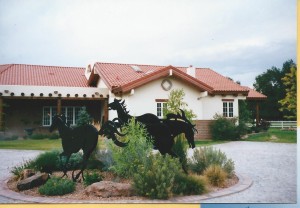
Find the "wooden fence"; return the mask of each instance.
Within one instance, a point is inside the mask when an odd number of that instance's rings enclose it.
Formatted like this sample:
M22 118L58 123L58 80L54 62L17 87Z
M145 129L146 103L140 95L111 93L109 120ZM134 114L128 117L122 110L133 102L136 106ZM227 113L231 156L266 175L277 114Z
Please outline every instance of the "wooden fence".
M272 128L296 128L297 126L297 122L295 121L269 121L271 125L269 126Z

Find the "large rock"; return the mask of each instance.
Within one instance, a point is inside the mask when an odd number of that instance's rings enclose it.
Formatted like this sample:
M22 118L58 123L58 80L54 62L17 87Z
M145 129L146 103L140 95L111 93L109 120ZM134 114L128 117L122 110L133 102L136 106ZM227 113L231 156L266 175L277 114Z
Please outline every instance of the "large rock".
M37 174L27 178L18 182L17 185L18 190L23 191L21 190L26 190L42 185L47 181L49 177L47 173L37 173Z
M94 183L89 186L85 189L85 193L88 195L92 195L105 198L111 197L122 196L130 196L134 195L134 192L132 187L130 184L118 183L110 181L102 181L100 182Z
M32 169L24 169L21 174L20 180L22 180L30 177L36 174L36 172Z

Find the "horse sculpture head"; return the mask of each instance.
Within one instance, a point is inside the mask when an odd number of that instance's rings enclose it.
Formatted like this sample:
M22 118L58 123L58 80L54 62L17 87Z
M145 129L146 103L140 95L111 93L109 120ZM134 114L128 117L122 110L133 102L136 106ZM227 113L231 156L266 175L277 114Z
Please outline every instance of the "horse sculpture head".
M51 132L55 129L59 127L59 125L63 125L61 124L65 125L66 123L66 119L65 115L61 114L63 115L54 115L52 118L52 123L49 129L50 133Z
M114 101L108 104L108 110L121 110L125 112L127 114L130 112L126 110L125 100L122 101L117 99L114 99Z

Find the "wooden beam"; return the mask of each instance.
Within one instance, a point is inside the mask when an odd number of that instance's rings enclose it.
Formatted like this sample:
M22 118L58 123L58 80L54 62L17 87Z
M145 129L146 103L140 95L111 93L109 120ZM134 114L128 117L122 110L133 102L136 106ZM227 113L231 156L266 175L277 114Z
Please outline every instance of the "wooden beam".
M256 102L256 126L258 126L260 118L259 111L259 102Z
M58 98L57 101L57 114L60 115L61 113L61 98Z

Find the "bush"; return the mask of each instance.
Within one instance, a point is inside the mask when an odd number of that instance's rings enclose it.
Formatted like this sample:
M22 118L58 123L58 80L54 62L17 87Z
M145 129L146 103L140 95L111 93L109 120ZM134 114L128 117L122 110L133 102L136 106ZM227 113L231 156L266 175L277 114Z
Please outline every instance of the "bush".
M212 136L212 138L216 140L238 140L240 137L239 133L236 126L235 125L235 119L229 119L222 116L217 115L216 114L215 119L212 123L211 122L210 129Z
M192 157L188 160L190 169L196 173L198 174L202 174L210 165L218 165L222 168L227 172L228 176L232 176L234 172L234 163L231 159L227 159L227 155L219 150L217 150L212 147L201 147L196 149L195 149Z
M49 135L43 134L33 134L29 136L29 139L38 140L40 140L45 139L49 137Z
M53 196L58 195L64 195L70 193L72 193L75 189L75 182L74 182L69 179L66 179L54 177L52 178L51 178L43 185L38 189L39 193L43 195Z
M54 171L59 169L59 151L57 150L52 150L54 151L50 151L39 154L33 161L34 169L43 172L51 173Z
M34 164L33 160L28 160L26 161L25 161L21 164L13 167L10 172L17 178L15 179L19 179L22 175L23 170L26 169L32 169L34 168Z
M153 199L165 199L169 198L172 194L172 188L174 183L175 177L181 171L181 167L180 162L176 159L168 155L163 156L159 154L154 154L156 155L151 154L146 160L144 160L145 163L140 165L133 178L133 185L137 193L140 195L152 198Z
M207 177L209 182L213 185L219 187L223 187L225 183L227 177L227 173L218 165L211 165L204 171L204 175Z
M188 146L185 140L184 135L180 134L182 135L177 136L175 139L174 145L173 145L172 149L174 152L178 157L185 171L186 170L188 169L187 155L187 152Z
M148 135L142 124L138 123L133 118L128 124L128 125L124 127L124 131L127 132L126 136L126 140L130 140L127 146L122 148L118 147L111 143L109 146L111 150L114 163L109 169L113 171L118 175L122 177L128 178L133 176L137 171L138 166L143 164L152 150L153 145L149 138L148 140Z
M205 193L206 191L207 182L204 177L196 175L177 174L175 177L174 184L173 188L172 186L172 191L174 194L181 195L199 195Z
M103 167L102 165L102 170L106 171L110 169L112 167L113 163L112 151L110 149L106 149L104 150L99 150L97 154L97 155L98 160L102 163Z
M92 184L97 182L102 181L102 176L98 171L94 170L90 172L88 171L84 173L84 185L87 186L91 185Z

